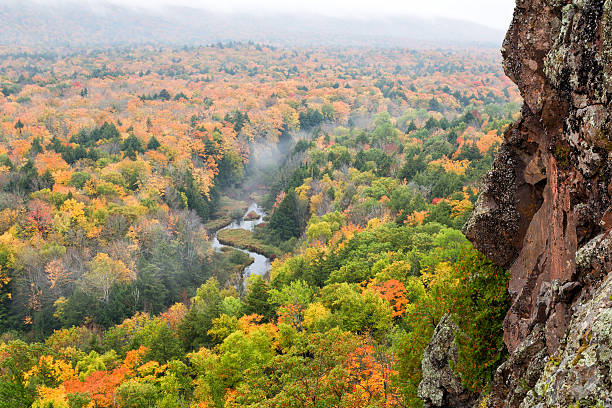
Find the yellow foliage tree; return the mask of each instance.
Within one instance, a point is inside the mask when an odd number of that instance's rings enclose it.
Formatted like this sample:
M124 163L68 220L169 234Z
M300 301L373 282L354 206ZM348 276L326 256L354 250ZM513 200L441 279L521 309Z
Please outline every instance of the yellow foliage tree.
M109 255L105 253L98 253L94 259L89 263L89 270L83 276L82 280L85 287L89 292L98 297L104 302L108 301L111 290L114 284L121 282L127 282L134 279L133 272L129 270L121 260L112 260Z

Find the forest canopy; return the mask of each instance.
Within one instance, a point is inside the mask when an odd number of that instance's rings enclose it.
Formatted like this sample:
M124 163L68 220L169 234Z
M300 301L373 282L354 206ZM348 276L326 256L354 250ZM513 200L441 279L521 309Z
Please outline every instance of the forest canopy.
M353 407L422 406L416 392L421 378L421 358L438 322L448 314L460 328L456 369L467 389L483 392L504 355L501 321L508 307L507 274L471 247L460 231L478 199L481 177L490 169L503 132L518 114L521 96L502 71L497 51L485 49L383 49L281 48L262 44L232 42L202 47L138 47L80 51L67 56L50 53L0 51L0 407L287 407ZM243 217L250 200L255 200L268 214L253 230L218 230ZM268 276L249 276L246 287L240 283L252 260L241 249L257 252L273 260ZM229 246L217 250L212 244L217 237Z

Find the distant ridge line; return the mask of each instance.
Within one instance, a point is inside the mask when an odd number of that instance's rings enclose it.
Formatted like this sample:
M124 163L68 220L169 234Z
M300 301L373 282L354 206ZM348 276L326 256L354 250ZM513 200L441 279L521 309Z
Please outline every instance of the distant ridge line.
M0 45L51 48L58 47L77 48L97 46L133 45L154 43L162 45L199 45L227 41L256 41L281 46L365 46L388 47L459 46L500 47L504 35L502 31L467 21L399 16L367 19L352 17L341 18L312 15L283 14L251 15L232 13L216 13L205 10L185 7L165 7L154 9L122 6L108 3L84 3L71 0L59 0L44 6L33 0L9 1L0 6Z

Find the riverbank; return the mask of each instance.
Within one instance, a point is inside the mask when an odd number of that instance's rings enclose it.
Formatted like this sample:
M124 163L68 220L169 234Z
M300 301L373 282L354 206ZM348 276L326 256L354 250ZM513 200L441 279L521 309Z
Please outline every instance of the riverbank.
M249 277L253 275L266 276L271 268L270 260L280 255L280 251L276 248L272 247L254 239L252 233L255 227L263 223L266 216L265 212L255 202L251 202L238 218L214 233L211 243L212 248L219 252L230 248L237 251L241 251L254 261L245 268L242 274L243 280L243 285L239 285L244 288ZM257 215L256 219L253 214Z
M204 227L209 235L213 235L214 234L219 230L231 224L232 223L232 219L228 216L224 216L224 217L213 219L209 221L204 224Z
M265 256L270 259L274 259L282 255L281 251L279 248L266 244L255 238L253 232L242 229L222 229L217 233L217 238L221 244L238 248L255 252Z
M238 220L242 218L249 207L248 202L240 199L235 199L224 195L220 197L218 210L215 212L210 220L204 224L204 227L211 236L219 230L231 224L234 220Z
M236 287L240 286L243 279L244 271L256 261L246 253L238 249L227 246L225 246L214 252L211 264L213 269L213 273L220 281Z

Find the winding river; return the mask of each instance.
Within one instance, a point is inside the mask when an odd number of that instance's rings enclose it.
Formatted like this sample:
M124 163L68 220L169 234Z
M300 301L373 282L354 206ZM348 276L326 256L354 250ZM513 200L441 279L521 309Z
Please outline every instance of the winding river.
M265 211L254 202L252 202L244 215L239 221L235 221L218 231L229 229L242 229L250 231L253 231L254 227L264 222ZM230 247L248 254L254 261L252 264L245 268L243 275L243 284L245 288L247 280L250 276L255 275L265 276L269 271L271 267L270 259L258 253L238 248ZM210 246L217 251L226 246L228 246L220 243L217 236L218 232L214 236ZM260 217L253 220L247 220L246 217L250 212L254 212Z

